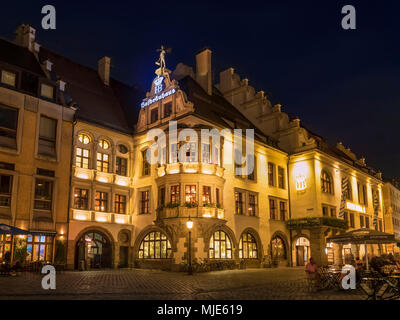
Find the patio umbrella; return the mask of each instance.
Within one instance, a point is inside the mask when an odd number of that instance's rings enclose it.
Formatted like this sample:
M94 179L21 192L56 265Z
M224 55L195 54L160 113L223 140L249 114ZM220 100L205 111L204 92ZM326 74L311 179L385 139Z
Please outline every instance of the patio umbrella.
M327 238L327 242L342 244L348 243L359 244L364 244L365 248L366 265L367 269L369 268L368 264L367 249L367 244L380 244L395 243L396 241L394 235L392 234L382 232L365 228L354 230L338 235Z

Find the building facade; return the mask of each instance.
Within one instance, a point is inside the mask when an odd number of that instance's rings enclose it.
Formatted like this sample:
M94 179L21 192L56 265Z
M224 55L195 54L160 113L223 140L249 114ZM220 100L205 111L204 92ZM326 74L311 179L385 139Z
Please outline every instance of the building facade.
M153 81L147 93L111 78L111 60L107 57L100 59L96 70L83 66L36 44L34 28L23 26L18 29L16 44L4 40L3 46L10 46L29 57L31 71L19 65L22 60L13 61L16 69L10 68L10 55L2 57L0 97L1 110L0 141L0 170L3 193L0 198L0 222L30 230L53 232L53 237L44 236L45 256L32 254L38 260L53 260L55 241L63 241L66 247L66 265L70 269L133 267L179 270L185 268L189 254L192 259L233 267L239 265L254 266L302 266L312 255L318 264L341 263L344 255L364 256L363 247L326 243L326 238L349 229L368 228L385 231L382 176L340 143L332 146L282 111L282 106L272 104L262 91L257 92L231 68L220 73L219 83L212 83L212 52L206 49L197 54L195 68L179 63L173 73L166 68L163 49ZM41 91L27 92L23 87L23 74L26 70L36 75ZM392 249L374 245L369 248L369 254L378 254ZM4 235L1 244L4 252L11 244L11 240ZM344 194L341 187L345 176L348 180L348 191ZM41 243L27 243L42 251ZM247 137L253 129L254 145ZM10 115L13 122L3 120ZM341 213L341 203L346 205Z
M394 234L396 239L400 239L400 187L398 182L394 180L389 181L385 181L383 189L383 199L385 211L385 222L386 232ZM400 253L400 250L396 243L396 245L388 246L392 252Z

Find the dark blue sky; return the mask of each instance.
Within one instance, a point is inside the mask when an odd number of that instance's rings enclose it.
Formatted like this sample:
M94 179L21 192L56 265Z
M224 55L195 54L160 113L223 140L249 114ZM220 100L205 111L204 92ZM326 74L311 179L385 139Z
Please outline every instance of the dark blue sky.
M400 3L395 1L264 1L259 3L248 1L215 1L208 3L204 1L110 1L15 1L3 0L0 24L0 35L11 39L16 26L21 23L29 23L37 28L37 41L44 46L88 66L96 67L98 59L105 55L111 56L113 60L113 75L125 82L137 84L147 89L154 75L155 50L163 43L172 48L172 54L167 57L167 65L171 70L181 61L194 67L194 55L206 46L212 49L214 78L218 80L220 71L232 66L242 77L247 77L255 89L267 92L274 103L282 103L284 112L299 116L305 126L325 137L332 143L341 141L359 156L365 156L368 164L382 170L386 177L395 176L400 177L399 119L400 93L400 38ZM46 4L55 5L57 12L57 29L52 31L41 30L41 7ZM357 12L357 30L342 30L341 25L341 8L348 4L355 5Z

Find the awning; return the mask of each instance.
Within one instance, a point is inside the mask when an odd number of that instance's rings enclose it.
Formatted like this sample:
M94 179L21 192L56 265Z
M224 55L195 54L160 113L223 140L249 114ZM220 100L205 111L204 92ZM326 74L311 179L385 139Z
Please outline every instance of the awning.
M24 230L19 228L4 224L0 224L0 234L20 235L24 235L41 236L54 236L58 233L57 232L47 231L32 231Z
M329 242L345 244L345 243L362 244L373 244L392 243L396 243L394 235L378 231L365 228L355 230L338 235L326 238L326 241Z

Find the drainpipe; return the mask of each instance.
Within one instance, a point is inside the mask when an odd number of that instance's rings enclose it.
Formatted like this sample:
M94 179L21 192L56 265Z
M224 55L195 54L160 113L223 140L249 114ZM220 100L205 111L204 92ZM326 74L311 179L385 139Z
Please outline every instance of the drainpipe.
M291 199L290 193L290 189L289 172L289 157L288 155L287 166L287 177L288 195L288 205L289 219L291 219L291 203L290 199ZM290 237L289 241L290 253L290 267L293 267L293 260L292 241L292 229L290 229L289 232Z
M77 121L76 120L75 113L74 116L72 124L72 133L71 144L70 165L69 185L68 198L67 219L66 244L66 252L65 263L67 264L68 259L69 241L69 235L70 219L71 201L72 173L72 169L74 150L74 144L75 126Z

